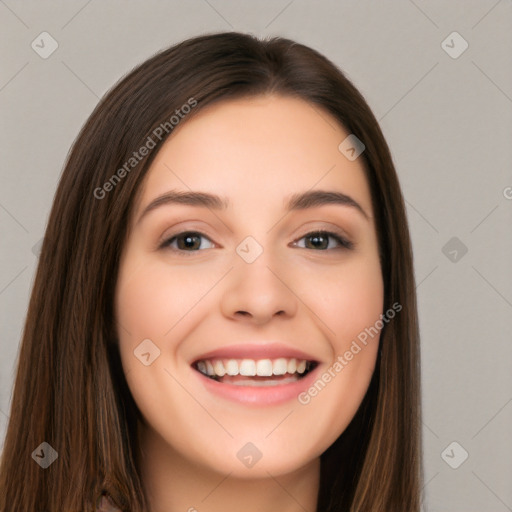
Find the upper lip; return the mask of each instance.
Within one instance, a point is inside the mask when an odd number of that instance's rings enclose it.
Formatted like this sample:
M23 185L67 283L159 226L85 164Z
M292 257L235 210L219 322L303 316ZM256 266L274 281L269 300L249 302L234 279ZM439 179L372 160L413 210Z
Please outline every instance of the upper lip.
M201 360L214 359L264 359L291 358L319 362L312 355L285 344L279 343L246 343L242 344L231 345L212 350L197 357L192 361L195 363Z

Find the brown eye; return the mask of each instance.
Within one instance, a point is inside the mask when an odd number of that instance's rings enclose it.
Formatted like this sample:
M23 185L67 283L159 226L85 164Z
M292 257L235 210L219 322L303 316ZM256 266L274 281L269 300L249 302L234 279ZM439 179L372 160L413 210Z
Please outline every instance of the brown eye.
M352 249L354 244L339 235L328 231L316 231L309 233L299 240L306 240L305 246L300 246L298 247L309 249L324 250L340 248ZM330 243L330 239L334 240L334 246Z
M211 248L212 245L210 239L203 234L198 232L188 231L179 233L166 240L161 244L160 248L164 248L168 247L173 250L189 252L194 252L199 250ZM202 241L207 239L211 243L210 247L204 247Z

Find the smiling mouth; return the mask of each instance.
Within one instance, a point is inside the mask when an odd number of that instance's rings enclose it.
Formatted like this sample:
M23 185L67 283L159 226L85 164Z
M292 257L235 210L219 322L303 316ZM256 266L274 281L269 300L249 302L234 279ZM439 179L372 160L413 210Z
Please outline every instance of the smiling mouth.
M258 359L216 359L197 360L192 366L196 371L207 377L220 383L242 386L276 386L298 381L302 379L319 364L315 361L292 358Z

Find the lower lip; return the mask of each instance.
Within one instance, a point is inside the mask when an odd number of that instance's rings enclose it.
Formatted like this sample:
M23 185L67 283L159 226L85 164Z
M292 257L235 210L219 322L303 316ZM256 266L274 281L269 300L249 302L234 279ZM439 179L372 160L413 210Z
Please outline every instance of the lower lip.
M320 365L318 365L304 377L296 381L280 385L270 386L259 386L257 387L236 385L218 382L204 375L200 372L194 369L194 372L199 378L207 390L213 394L229 400L241 403L248 404L265 406L266 405L275 405L285 403L297 398L299 394L303 392L311 386L319 369Z

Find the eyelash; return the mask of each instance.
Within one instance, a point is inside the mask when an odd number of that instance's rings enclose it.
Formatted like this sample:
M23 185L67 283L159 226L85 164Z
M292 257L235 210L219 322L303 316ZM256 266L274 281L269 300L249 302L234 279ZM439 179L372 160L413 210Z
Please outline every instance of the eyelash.
M320 252L336 250L349 250L353 249L354 245L353 243L342 236L336 233L324 230L317 230L307 233L296 241L317 235L334 238L339 245L339 247L328 249L321 249L315 252ZM202 250L196 250L188 251L170 247L170 244L179 237L183 235L191 235L203 237L211 241L207 236L202 233L195 231L184 231L174 235L171 237L165 240L159 245L159 249L168 249L174 251L172 252L188 253L200 252Z

